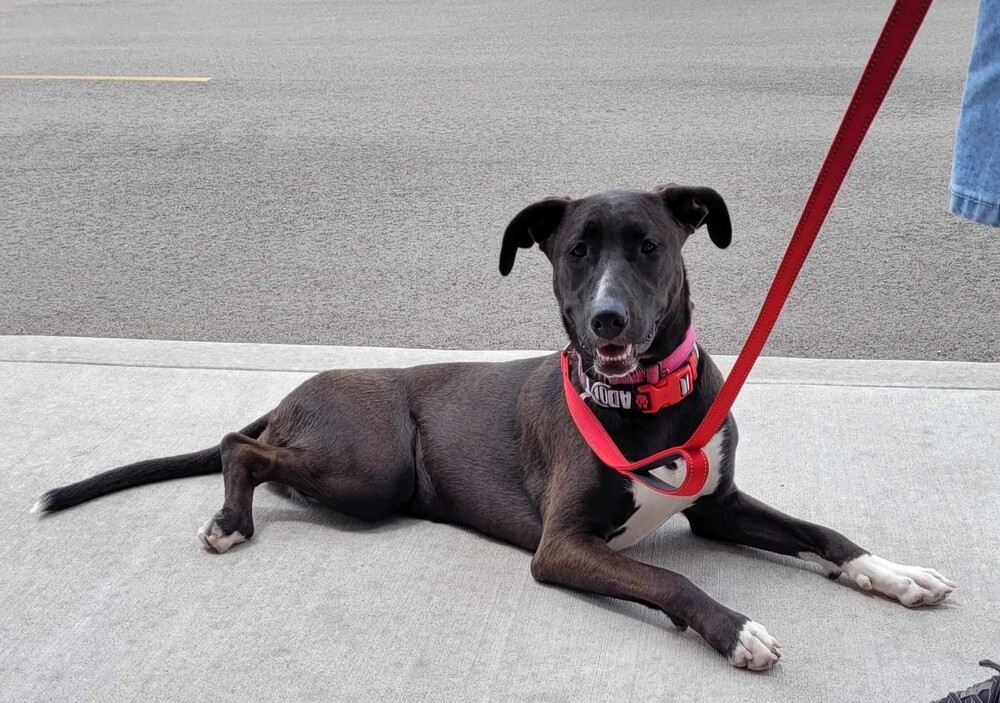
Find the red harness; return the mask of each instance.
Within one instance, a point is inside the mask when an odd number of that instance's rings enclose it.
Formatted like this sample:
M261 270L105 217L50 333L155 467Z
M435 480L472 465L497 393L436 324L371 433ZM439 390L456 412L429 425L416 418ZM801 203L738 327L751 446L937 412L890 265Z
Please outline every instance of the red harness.
M709 462L703 448L720 429L765 343L867 132L885 97L930 5L932 0L896 0L831 145L755 323L729 375L699 426L684 445L667 449L632 463L623 455L588 405L575 390L570 377L570 351L562 352L561 363L565 398L574 421L589 446L604 464L660 493L677 496L696 496L705 485L709 472ZM672 487L652 475L649 471L682 458L686 465L685 478L679 487ZM650 407L675 396L671 390L651 394Z

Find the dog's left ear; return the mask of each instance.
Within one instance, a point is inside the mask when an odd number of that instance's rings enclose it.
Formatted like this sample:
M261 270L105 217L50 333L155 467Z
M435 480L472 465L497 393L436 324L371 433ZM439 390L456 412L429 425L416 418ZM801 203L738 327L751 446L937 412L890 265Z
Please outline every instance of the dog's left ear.
M568 198L557 198L553 197L542 200L526 207L514 217L505 230L500 255L499 268L501 275L506 276L512 269L518 248L529 248L536 243L544 250L544 244L558 228L565 214L567 206L572 201Z
M732 228L727 206L717 191L707 187L692 187L670 184L654 190L671 214L678 220L690 235L703 224L707 225L709 236L713 243L720 248L726 248L731 243Z

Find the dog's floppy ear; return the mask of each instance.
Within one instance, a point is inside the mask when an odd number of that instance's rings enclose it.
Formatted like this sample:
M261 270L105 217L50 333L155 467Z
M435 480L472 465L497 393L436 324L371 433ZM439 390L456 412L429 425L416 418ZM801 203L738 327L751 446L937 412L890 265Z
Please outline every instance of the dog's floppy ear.
M657 188L655 192L659 195L665 206L690 234L696 230L703 224L707 225L710 238L714 244L720 248L726 248L731 243L732 228L727 206L717 191L707 187L692 187L670 184Z
M508 275L512 269L518 248L529 248L535 243L541 245L555 232L562 220L570 199L553 197L544 199L526 207L514 217L505 230L500 254L499 269L503 276Z

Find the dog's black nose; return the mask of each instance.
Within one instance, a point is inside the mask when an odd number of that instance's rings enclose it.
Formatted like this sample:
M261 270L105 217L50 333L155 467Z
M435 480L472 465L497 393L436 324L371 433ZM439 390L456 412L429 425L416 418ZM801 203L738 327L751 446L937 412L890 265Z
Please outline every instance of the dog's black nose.
M623 305L613 298L602 298L594 304L591 322L591 328L598 337L605 339L612 339L620 335L627 325L628 321L627 311Z

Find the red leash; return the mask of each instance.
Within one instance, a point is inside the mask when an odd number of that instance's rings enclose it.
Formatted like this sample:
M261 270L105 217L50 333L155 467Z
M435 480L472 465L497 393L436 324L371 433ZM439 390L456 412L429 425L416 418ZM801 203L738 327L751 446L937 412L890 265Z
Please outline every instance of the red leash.
M569 374L569 352L564 351L561 360L566 401L577 427L599 459L611 468L643 483L653 490L667 495L692 496L700 492L708 479L709 463L703 448L719 430L764 346L868 130L881 105L933 0L896 0L835 136L756 321L731 371L707 413L691 437L683 446L667 449L635 462L626 459L592 411L573 386ZM646 471L679 458L685 459L687 470L682 485L674 489Z

